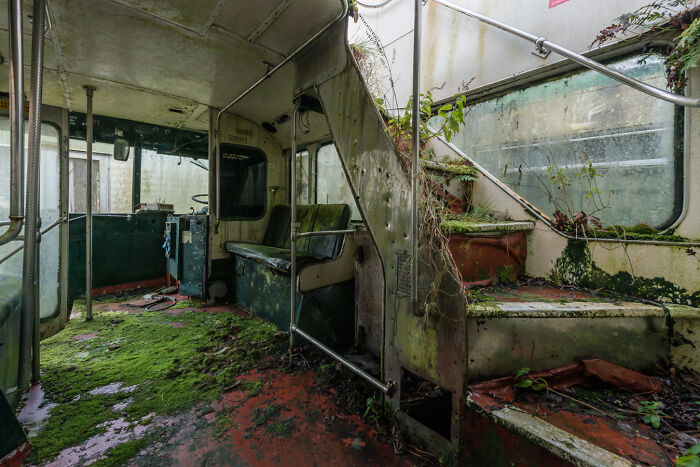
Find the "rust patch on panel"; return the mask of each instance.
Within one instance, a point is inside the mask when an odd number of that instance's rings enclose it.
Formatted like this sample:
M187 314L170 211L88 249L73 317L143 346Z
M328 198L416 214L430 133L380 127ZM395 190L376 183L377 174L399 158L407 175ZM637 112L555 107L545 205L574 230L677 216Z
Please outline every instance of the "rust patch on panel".
M524 270L527 251L527 240L524 232L514 232L495 236L472 236L461 234L453 234L449 236L448 246L463 282L466 287L482 286L491 284L498 275L505 273L512 275L512 280L516 280Z

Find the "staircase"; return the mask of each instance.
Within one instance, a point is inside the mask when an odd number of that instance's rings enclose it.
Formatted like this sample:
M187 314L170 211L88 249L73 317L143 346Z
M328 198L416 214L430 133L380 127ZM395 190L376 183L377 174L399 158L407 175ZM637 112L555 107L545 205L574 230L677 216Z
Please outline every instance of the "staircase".
M443 162L423 161L423 169L435 177L454 214L443 222L442 229L448 239L446 251L441 252L456 273L432 278L427 268L420 268L420 302L435 281L439 292L433 313L411 309L411 221L410 216L411 182L380 115L356 67L350 65L316 86L344 169L366 225L355 235L356 251L355 265L357 325L362 341L357 345L380 356L382 380L393 384L395 391L388 399L409 437L418 437L436 447L452 444L469 451L470 427L481 422L469 416L472 407L466 404L468 384L514 374L519 368L547 369L585 358L603 358L635 370L648 370L661 360L683 358L688 366L699 364L691 349L698 343L697 310L663 307L602 297L594 293L576 292L536 283L522 286L529 264L557 259L548 255L548 247L561 250L562 238L539 235L546 229L505 186L484 196L484 188L490 181L481 171L471 180L465 174L458 154L442 143L433 146L436 154L448 156ZM424 381L436 387L438 406L425 405L413 411L404 404L411 397L411 387L420 386ZM487 200L494 209L488 216L470 216L478 200ZM532 443L543 443L544 433L531 433L525 437ZM494 430L499 433L516 429L506 423ZM323 48L309 54L322 61Z

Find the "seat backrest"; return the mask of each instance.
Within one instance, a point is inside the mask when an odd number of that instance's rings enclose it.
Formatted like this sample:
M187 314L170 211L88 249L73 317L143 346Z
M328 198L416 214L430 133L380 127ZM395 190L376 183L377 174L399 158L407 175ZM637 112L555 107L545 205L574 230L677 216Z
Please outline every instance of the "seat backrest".
M297 220L299 224L299 232L312 232L334 230L344 230L348 228L351 214L349 206L345 204L316 204L312 205L297 205ZM290 226L291 220L291 207L287 205L278 205L273 208L263 241L263 245L287 249L291 248ZM334 258L339 255L343 244L344 234L313 237L305 237L297 240L297 251L324 258Z
M323 204L317 205L317 211L311 231L317 232L322 231L346 230L349 224L351 215L350 207L346 204ZM344 238L344 234L338 234L336 235L329 235L309 237L306 247L306 251L315 256L327 258L335 258L340 254Z
M290 235L290 229L291 207L288 205L276 205L272 210L262 244L268 246L280 248L284 248L285 242L289 243Z

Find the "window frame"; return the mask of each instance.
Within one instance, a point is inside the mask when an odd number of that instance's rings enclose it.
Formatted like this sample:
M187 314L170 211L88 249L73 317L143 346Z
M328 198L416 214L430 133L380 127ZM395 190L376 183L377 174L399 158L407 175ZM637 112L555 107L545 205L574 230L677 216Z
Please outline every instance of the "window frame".
M433 104L436 109L448 103L454 103L459 96L463 95L467 97L466 108L519 91L587 71L595 71L566 59L551 65L524 72L497 82L489 83L476 89L438 100ZM663 223L652 227L664 231L675 228L683 219L688 199L687 177L689 150L688 108L675 106L673 121L673 156L675 164L674 171L673 203L671 213ZM664 59L667 55L662 51L668 49L671 42L660 40L649 42L636 42L632 44L615 44L589 54L583 55L596 59L605 65L637 56L639 57L655 51ZM491 174L497 179L512 190L520 198L529 202L527 198L505 183L499 175ZM692 85L689 74L684 91L683 96Z

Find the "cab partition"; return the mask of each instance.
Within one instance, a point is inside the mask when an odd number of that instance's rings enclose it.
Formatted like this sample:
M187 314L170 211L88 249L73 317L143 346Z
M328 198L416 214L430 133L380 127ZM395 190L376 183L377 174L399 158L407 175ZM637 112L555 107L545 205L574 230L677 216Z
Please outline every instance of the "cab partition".
M300 292L297 296L296 313L297 325L330 347L343 350L353 345L354 314L354 248L352 235L335 234L299 238L296 242L298 285ZM290 322L291 207L287 205L277 205L272 210L262 244L227 241L224 248L233 256L233 287L237 302L284 330L288 330ZM297 219L299 223L299 232L313 232L347 230L352 215L348 204L311 204L297 206Z

